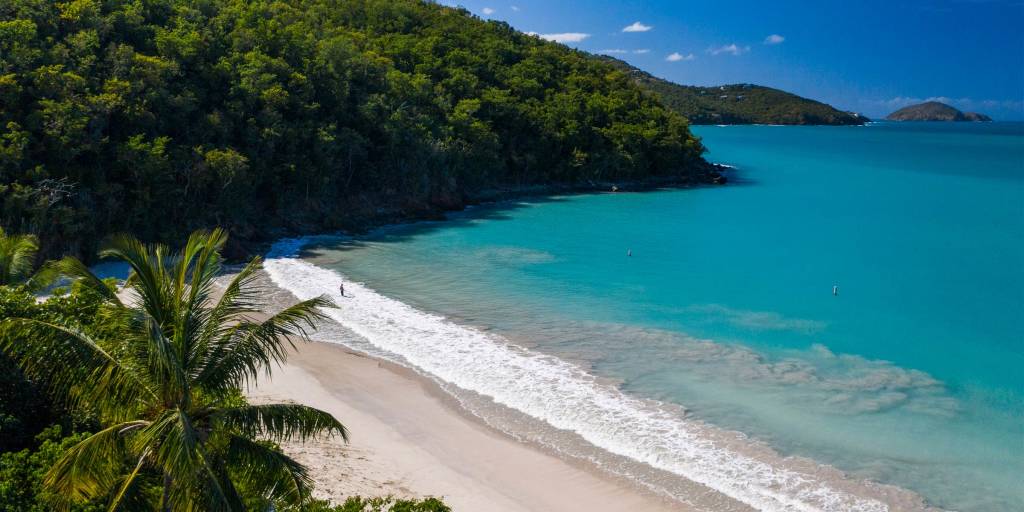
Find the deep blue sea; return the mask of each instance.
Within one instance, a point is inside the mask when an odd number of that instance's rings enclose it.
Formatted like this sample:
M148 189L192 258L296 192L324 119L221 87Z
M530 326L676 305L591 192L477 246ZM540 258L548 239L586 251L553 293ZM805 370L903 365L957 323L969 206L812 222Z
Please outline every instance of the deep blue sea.
M333 316L356 339L458 388L614 454L704 484L743 504L766 510L898 510L903 498L846 487L846 480L885 483L915 492L931 506L954 510L1009 511L1024 508L1024 123L878 123L863 127L696 126L712 161L735 166L728 186L650 192L579 195L475 207L448 220L387 228L356 240L309 240L300 260L272 258L268 267L275 281L297 295L334 292L343 275L351 294ZM843 478L801 463L804 457L843 471ZM740 445L745 442L777 451L777 458ZM298 248L298 242L276 248L278 257Z

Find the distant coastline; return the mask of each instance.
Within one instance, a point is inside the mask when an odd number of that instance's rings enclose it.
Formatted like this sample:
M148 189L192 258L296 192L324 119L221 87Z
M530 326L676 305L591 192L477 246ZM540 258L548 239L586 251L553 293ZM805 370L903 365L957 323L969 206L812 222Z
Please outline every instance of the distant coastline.
M855 112L845 112L824 103L774 88L746 83L711 86L700 86L684 85L660 78L618 59L599 54L596 58L606 61L631 77L637 85L658 99L668 108L687 118L692 125L775 125L832 126L862 125L870 121L868 117Z

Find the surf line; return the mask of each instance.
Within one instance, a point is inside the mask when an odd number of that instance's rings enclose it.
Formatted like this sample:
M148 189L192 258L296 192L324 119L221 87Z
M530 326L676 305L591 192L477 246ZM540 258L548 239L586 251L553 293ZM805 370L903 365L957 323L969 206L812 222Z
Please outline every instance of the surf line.
M400 356L414 368L543 421L556 428L574 432L588 442L613 454L624 456L702 484L740 502L765 511L885 511L889 508L882 502L833 487L811 473L785 467L745 454L715 441L715 428L683 417L605 384L571 363L511 343L487 333L461 325L387 297L362 284L348 281L345 289L352 292L344 307L323 311L332 318L379 349ZM344 278L338 273L297 258L305 238L278 241L267 255L264 267L273 282L303 301L337 289Z

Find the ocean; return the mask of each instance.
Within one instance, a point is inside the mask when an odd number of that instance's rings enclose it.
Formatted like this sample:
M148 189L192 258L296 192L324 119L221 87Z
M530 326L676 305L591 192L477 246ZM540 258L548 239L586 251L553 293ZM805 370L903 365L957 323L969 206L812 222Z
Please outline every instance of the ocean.
M387 227L359 238L323 237L280 241L268 255L267 272L276 284L300 298L332 293L341 307L328 313L337 323L317 336L407 365L434 379L483 420L518 437L629 477L656 492L713 510L910 510L928 508L1004 512L1024 507L1024 123L877 123L862 127L695 126L708 149L707 159L735 167L726 186L643 192L562 196L478 206L441 221ZM343 280L348 298L336 297ZM700 496L707 487L720 497Z

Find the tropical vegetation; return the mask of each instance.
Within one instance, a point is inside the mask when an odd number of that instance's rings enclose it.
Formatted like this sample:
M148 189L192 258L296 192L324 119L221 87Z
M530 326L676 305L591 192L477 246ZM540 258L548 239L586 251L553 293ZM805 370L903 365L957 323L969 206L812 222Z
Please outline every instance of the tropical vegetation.
M182 240L192 229L224 226L235 244L283 233L357 227L372 219L393 219L459 207L499 189L664 177L695 180L704 167L701 143L689 132L686 120L641 91L627 74L589 55L514 30L505 23L480 20L464 10L418 0L6 0L0 3L0 225L39 236L42 254L92 256L96 243L109 233L130 232L150 241Z
M114 236L106 243L99 256L124 262L131 272L121 289L99 278L73 256L47 264L39 274L49 282L59 277L73 280L68 294L54 289L55 297L40 302L23 287L0 287L0 350L3 354L0 387L0 510L149 510L172 511L310 510L370 510L375 502L389 506L380 510L445 511L444 503L355 499L336 507L311 498L311 479L305 467L282 452L275 443L329 435L347 439L347 429L328 413L298 404L248 404L239 390L268 374L272 365L283 362L294 343L308 340L308 332L332 304L324 297L303 301L267 316L257 277L262 262L257 257L220 285L226 234L219 230L194 232L182 249L174 251L161 244L144 244L129 235Z
M0 226L0 286L18 284L28 280L33 270L38 249L38 239L32 235L25 235L7 234Z

